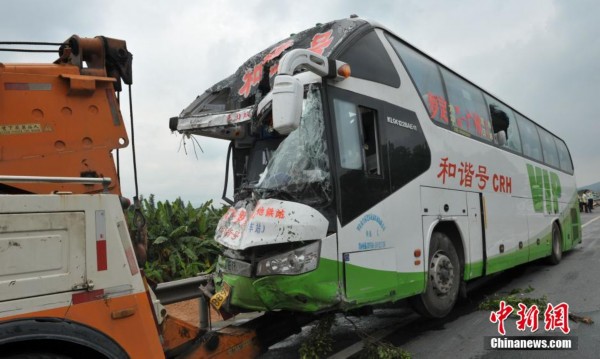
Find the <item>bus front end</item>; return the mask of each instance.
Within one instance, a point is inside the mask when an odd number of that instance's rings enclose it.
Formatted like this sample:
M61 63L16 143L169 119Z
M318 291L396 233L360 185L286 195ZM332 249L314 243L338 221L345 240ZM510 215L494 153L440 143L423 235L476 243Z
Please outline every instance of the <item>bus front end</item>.
M317 84L307 85L306 98L301 99L303 110L299 126L286 135L276 134L275 130L268 130L272 125L272 115L260 113L266 122L258 125L261 129L252 146L247 149L233 149L233 166L235 173L244 173L243 179L236 184L235 202L218 224L215 239L226 248L219 261L215 282L219 291L213 304L218 307L224 304L228 306L261 311L280 309L312 312L329 307L338 302L337 284L336 245L335 234L328 237L329 221L321 210L330 204L332 192L328 158L324 138L324 124L320 90ZM265 101L279 101L276 96ZM260 123L260 114L253 119Z
M249 60L236 74L216 85L194 101L180 116L171 120L171 130L187 135L207 136L231 141L227 158L227 167L233 170L234 199L229 200L231 207L218 223L214 239L225 248L218 261L214 281L215 287L211 302L214 307L231 312L242 310L267 311L280 309L303 312L317 312L339 307L343 300L340 288L333 184L324 116L322 86L323 78L339 81L350 75L348 66L307 49L307 42L328 33L331 41L348 33L343 29L357 25L352 21L346 24L332 23L328 32L323 27L310 29L278 44ZM259 73L262 77L257 86L248 86L244 74Z
M333 307L340 302L336 237L330 224L333 217L328 210L332 203L332 184L326 143L320 85L316 83L300 84L301 116L287 135L277 131L278 125L273 109L279 100L276 94L265 98L265 106L252 110L248 122L236 126L257 127L242 131L249 135L233 141L231 151L235 196L231 207L220 220L216 229L215 240L225 248L219 260L214 280L217 292L212 302L215 307L262 311L281 309L308 312L314 312ZM239 111L232 114L234 118L243 117ZM318 76L303 76L312 81ZM209 131L215 131L217 127L211 126ZM203 120L210 121L213 114Z
M214 297L213 304L218 307L225 305L230 308L235 307L260 311L280 309L308 312L313 312L329 308L339 302L337 264L335 259L336 241L335 235L327 236L328 221L319 211L303 204L275 199L261 199L255 202L243 202L231 208L221 220L218 227L217 239L226 248L219 260L215 282L218 292Z

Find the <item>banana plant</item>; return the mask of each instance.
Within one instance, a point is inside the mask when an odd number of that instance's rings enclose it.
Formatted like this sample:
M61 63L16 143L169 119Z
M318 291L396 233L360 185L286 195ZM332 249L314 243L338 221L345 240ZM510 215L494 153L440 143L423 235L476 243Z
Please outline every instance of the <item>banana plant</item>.
M156 282L162 282L185 278L211 272L214 268L217 257L222 250L214 239L214 234L218 221L228 208L224 206L216 209L211 200L196 208L189 202L185 203L179 198L173 201L155 201L154 195L150 195L148 199L142 199L142 211L146 219L148 235L148 258L144 269L147 277ZM127 214L131 222L133 215L132 212Z

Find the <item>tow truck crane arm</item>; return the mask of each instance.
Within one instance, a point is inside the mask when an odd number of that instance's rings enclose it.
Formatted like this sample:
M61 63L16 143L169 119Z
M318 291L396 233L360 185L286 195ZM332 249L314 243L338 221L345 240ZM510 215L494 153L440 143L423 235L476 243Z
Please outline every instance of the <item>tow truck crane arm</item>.
M10 175L31 176L84 177L103 177L118 178L112 155L113 150L126 147L129 142L119 107L117 93L121 91L121 80L126 84L132 84L132 55L127 50L125 41L106 37L84 38L74 35L62 44L58 51L59 58L52 64L0 64L0 173ZM47 183L0 184L0 193L48 193L52 192L93 193L102 192L102 186L76 183L53 184ZM114 180L109 188L109 193L120 194L119 180Z

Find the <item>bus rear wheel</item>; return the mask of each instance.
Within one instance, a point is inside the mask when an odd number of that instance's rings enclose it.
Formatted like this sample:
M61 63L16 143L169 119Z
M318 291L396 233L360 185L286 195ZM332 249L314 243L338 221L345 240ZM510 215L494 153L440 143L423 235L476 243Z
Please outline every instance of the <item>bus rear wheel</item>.
M450 313L456 303L459 291L461 279L461 271L459 258L455 248L448 236L441 232L434 232L431 238L426 287L424 293L413 298L411 302L415 310L420 314L426 317L435 318L440 318L444 317Z
M551 254L548 258L548 262L553 265L559 264L562 258L562 237L560 229L555 222L552 227L552 249Z

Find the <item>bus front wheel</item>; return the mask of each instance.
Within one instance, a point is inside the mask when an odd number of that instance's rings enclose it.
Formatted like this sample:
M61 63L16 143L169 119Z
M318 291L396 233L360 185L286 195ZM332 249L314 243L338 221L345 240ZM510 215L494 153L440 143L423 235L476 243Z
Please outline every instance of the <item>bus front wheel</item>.
M446 234L441 232L434 232L431 237L426 287L424 293L413 298L411 302L418 313L426 317L435 318L441 318L449 314L456 303L459 291L461 278L460 261L457 253L452 242Z

